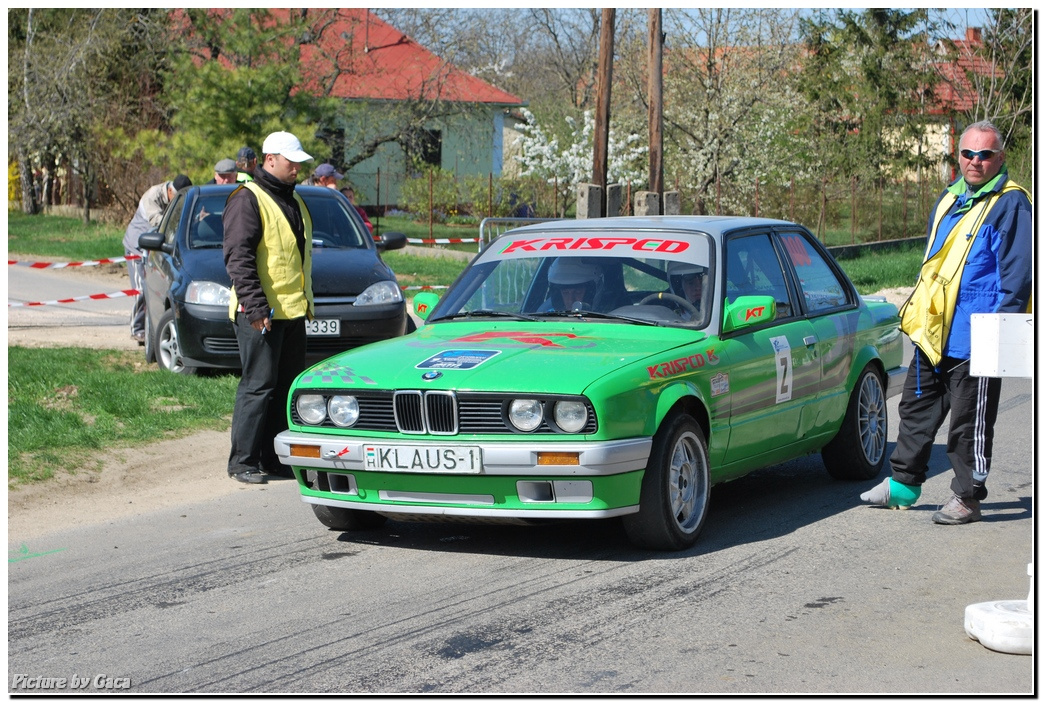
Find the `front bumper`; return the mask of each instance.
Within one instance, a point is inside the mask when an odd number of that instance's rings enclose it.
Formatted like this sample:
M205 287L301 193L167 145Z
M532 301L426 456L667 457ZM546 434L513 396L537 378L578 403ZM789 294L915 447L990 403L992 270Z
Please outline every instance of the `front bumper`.
M281 462L294 468L304 502L380 512L414 515L507 518L608 518L638 511L640 487L651 449L650 437L602 442L495 442L453 441L452 446L479 445L482 453L482 472L462 475L366 470L363 458L364 445L374 443L404 447L430 446L431 442L385 441L284 431L275 438L275 450ZM537 455L541 452L578 454L578 465L537 465ZM318 458L298 456L301 447L317 448Z

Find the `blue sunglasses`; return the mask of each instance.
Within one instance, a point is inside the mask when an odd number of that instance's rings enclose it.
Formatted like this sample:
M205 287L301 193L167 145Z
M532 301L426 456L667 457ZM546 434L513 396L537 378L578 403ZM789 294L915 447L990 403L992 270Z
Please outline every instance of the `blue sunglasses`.
M975 151L967 149L962 149L960 153L963 158L970 161L977 157L982 161L990 160L992 157L1001 152L994 150L985 150Z

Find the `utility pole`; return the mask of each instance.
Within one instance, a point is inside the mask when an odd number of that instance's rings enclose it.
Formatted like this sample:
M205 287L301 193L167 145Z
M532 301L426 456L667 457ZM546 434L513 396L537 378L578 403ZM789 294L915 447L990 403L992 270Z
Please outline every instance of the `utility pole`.
M662 9L648 9L649 43L648 72L649 115L649 172L648 191L658 193L660 203L664 203L663 144L663 110L662 103L663 81L663 52L664 34L662 30Z
M606 203L608 160L608 140L610 117L610 106L613 65L615 22L615 8L607 8L602 10L598 72L597 77L597 101L594 130L594 148L592 178L593 183L602 190L600 217L603 216Z

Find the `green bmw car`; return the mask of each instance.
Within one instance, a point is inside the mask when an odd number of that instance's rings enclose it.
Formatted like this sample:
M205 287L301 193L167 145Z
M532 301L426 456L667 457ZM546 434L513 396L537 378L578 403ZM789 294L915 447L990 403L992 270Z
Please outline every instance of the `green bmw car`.
M541 520L621 518L628 536L636 546L660 550L684 550L695 542L706 520L713 485L806 454L820 452L829 474L848 481L876 477L884 460L887 434L887 398L902 386L902 344L896 306L860 296L842 269L808 230L791 222L758 218L665 216L556 221L518 228L498 237L473 260L440 300L433 292L415 295L415 313L426 322L412 334L345 352L308 369L296 379L288 402L289 428L275 439L279 459L293 469L303 497L324 525L339 530L375 528L388 519L481 519L525 523Z

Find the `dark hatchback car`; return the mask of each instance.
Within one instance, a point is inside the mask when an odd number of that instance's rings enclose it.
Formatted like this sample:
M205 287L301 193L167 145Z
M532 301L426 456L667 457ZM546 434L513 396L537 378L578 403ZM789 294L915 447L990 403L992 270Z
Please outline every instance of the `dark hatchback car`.
M147 252L144 270L144 293L146 302L146 359L176 373L193 373L200 369L240 369L237 344L228 310L231 283L223 262L223 212L226 200L236 185L194 186L178 193L158 229L141 235L138 246ZM313 222L312 277L316 318L307 325L307 359L311 363L362 345L408 333L415 329L394 273L380 257L380 251L403 248L407 240L402 233L387 233L377 245L345 197L334 189L298 185L297 190L307 206Z

